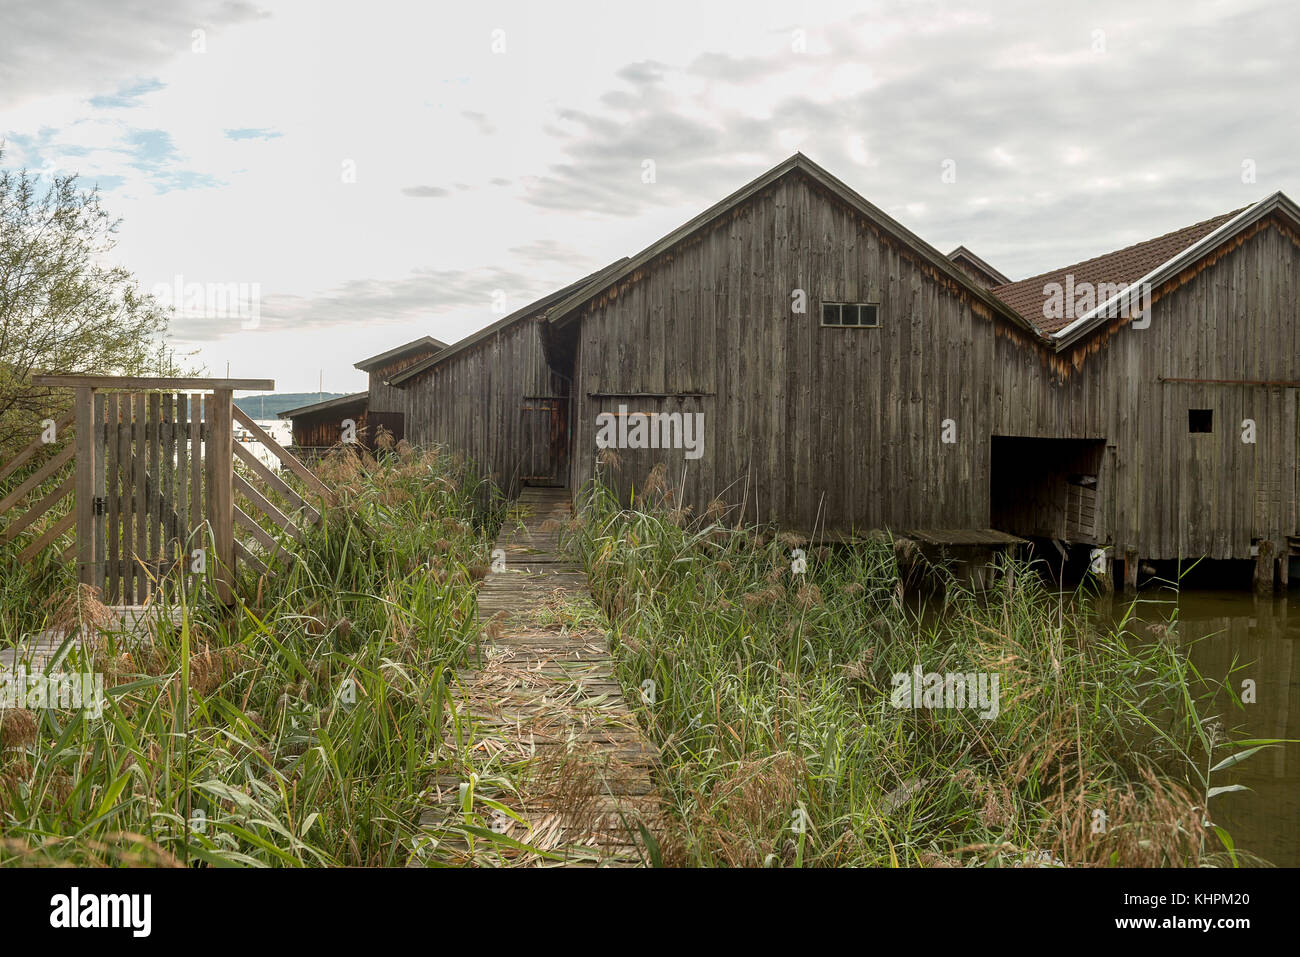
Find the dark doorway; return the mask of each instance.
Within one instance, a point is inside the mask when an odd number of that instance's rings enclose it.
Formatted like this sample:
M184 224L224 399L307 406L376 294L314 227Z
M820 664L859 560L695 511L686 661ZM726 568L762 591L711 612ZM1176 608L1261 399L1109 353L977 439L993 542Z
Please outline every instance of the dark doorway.
M1105 440L993 436L991 444L991 520L994 528L1016 535L1076 543L1096 543L1105 526L1099 520L1098 485L1105 447Z
M398 412L380 412L370 411L367 416L367 446L373 451L376 447L376 442L381 428L390 433L394 444L405 439L404 424L404 413Z
M568 396L524 396L521 408L521 432L524 453L523 480L527 485L562 487L566 484L568 464L569 426L569 401Z

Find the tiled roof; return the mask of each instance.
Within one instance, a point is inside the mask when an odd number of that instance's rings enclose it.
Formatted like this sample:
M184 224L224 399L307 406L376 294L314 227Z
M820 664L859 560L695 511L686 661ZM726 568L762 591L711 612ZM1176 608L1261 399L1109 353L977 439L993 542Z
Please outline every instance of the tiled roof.
M1044 317L1044 306L1047 296L1043 288L1051 282L1065 287L1067 275L1072 276L1075 287L1085 282L1098 286L1104 283L1125 287L1146 275L1242 212L1243 208L1107 254L1019 281L995 287L990 291L997 297L1046 334L1054 333L1073 323L1079 316L1067 314L1061 317Z

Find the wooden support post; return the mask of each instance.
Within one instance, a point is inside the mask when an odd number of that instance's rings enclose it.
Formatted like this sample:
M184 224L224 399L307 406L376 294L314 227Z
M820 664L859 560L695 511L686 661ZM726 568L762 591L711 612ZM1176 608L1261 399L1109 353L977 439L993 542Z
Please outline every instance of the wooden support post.
M1134 549L1124 549L1124 573L1123 590L1127 593L1136 592L1137 586L1139 563L1138 552Z
M233 589L235 565L233 478L233 391L229 389L218 389L204 400L208 410L206 426L208 432L205 453L208 480L207 499L207 517L216 555L212 556L216 578L218 599L225 604L232 604L234 599Z
M1289 567L1290 557L1287 549L1283 549L1277 560L1277 584L1281 592L1286 593L1289 589Z
M80 387L75 390L75 484L76 538L78 581L83 584L96 585L95 510L95 467L93 413L93 388Z
M1256 594L1263 596L1272 595L1274 579L1274 543L1270 540L1259 540L1254 577L1254 590Z

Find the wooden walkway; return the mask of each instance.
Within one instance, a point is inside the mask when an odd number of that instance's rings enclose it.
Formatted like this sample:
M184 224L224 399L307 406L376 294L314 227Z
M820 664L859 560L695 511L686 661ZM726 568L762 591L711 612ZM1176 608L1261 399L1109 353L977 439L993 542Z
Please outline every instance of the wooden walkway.
M480 586L477 611L484 630L481 667L461 676L459 712L475 719L470 761L481 778L475 793L512 808L528 825L496 813L494 830L560 859L523 852L506 856L517 863L640 864L646 856L638 822L657 833L659 808L651 775L658 755L642 736L615 675L604 629L595 625L586 576L580 565L559 555L559 532L572 516L567 489L526 488L495 543L505 553L505 569L490 572ZM439 807L425 814L421 822L435 835L457 814L460 780L439 779ZM486 786L501 774L510 785Z

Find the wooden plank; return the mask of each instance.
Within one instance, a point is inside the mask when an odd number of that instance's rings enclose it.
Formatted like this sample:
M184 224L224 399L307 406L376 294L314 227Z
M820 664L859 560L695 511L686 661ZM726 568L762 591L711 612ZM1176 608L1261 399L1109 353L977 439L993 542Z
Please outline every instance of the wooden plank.
M324 497L327 502L333 502L335 498L331 490L313 473L294 456L285 450L250 417L237 407L233 407L233 418L250 431L255 438L279 458L281 462L303 481L311 489Z
M0 481L6 479L20 467L34 456L38 451L47 446L42 440L42 436L39 435L14 458L0 466ZM75 417L75 411L66 414L55 422L55 436L56 442L60 440L64 430L70 427L74 427Z
M257 456L242 443L236 443L234 447L235 454L262 480L280 494L287 498L295 509L304 511L309 523L318 524L321 520L321 515L316 509L300 497L297 492L257 458Z
M249 550L240 542L236 541L236 552L239 560L253 567L257 574L263 576L270 576L271 573L267 565L256 555Z
M205 397L206 420L208 431L206 455L208 484L207 493L208 517L211 527L217 583L217 598L224 604L232 604L234 597L233 588L236 558L234 547L233 458L233 392L223 388Z
M18 518L11 522L0 536L0 543L7 543L13 540L51 507L76 489L76 475L68 475L62 483Z
M97 392L94 396L92 415L93 423L94 474L93 481L93 524L94 558L92 585L97 589L102 601L104 595L106 568L105 510L106 502L106 430L105 421L106 395Z
M242 390L253 391L273 391L275 387L274 380L186 377L147 377L63 375L39 375L32 378L33 385L69 388L85 387L106 390L139 391L167 390L224 391Z
M275 524L296 540L302 541L304 537L302 530L297 527L288 516L284 515L279 509L241 476L235 475L233 479L234 489L247 498Z
M70 461L74 458L76 451L75 444L69 444L54 457L38 470L13 492L0 502L0 514L8 510L41 485Z
M148 397L147 435L148 441L148 456L147 475L153 477L147 484L148 567L156 579L161 568L162 538L162 522L161 443L162 416L161 411L161 393L153 392Z
M94 396L90 387L77 388L74 400L77 428L75 439L76 458L74 471L75 481L75 501L78 581L82 584L93 584L95 554L94 545L94 438L92 418Z
M135 583L135 603L143 603L151 590L145 564L148 560L148 492L146 476L147 466L147 398L144 392L134 394L133 448L132 457L133 479L132 520L134 524L135 534L134 559L132 566Z
M105 538L106 542L105 588L106 602L111 605L119 603L121 594L120 573L120 494L121 482L119 458L119 403L117 393L110 393L105 396L105 466L106 486L105 490L106 508Z
M189 503L189 535L187 539L186 552L187 559L194 549L207 547L206 534L202 532L205 511L203 503L203 399L200 394L194 394L189 397L190 476Z
M188 397L185 393L177 393L174 429L176 452L176 511L178 516L176 529L178 557L184 560L187 554L186 544L189 538L189 426Z
M278 557L285 553L282 545L277 541L249 515L236 505L234 509L236 523L247 531L264 547L272 554Z
M134 473L132 467L133 404L131 394L121 394L119 398L120 420L117 431L118 456L117 460L120 477L118 501L117 528L121 543L119 554L119 572L121 579L120 600L123 605L135 605L134 544L132 521L134 494Z
M161 486L160 506L166 502L166 508L160 508L159 523L163 546L159 557L167 568L172 568L176 558L175 544L177 527L175 501L175 393L166 393L161 398L160 437L160 463L157 478Z
M74 527L77 517L75 511L68 513L39 538L27 546L19 555L20 562L29 562L54 540Z

